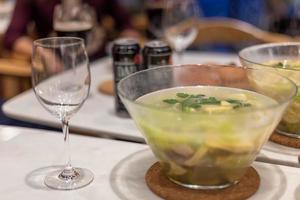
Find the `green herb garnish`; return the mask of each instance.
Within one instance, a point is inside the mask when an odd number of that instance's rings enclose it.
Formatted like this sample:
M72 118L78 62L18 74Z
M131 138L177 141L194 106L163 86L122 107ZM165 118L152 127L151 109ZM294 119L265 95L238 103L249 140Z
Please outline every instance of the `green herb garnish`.
M181 105L182 111L186 111L187 110L190 108L197 108L201 107L201 104L197 102L198 98L192 97L190 94L186 99L181 102ZM199 98L201 98L200 96Z
M190 96L189 94L183 93L177 93L176 96L182 98L186 98Z
M234 104L241 104L241 101L240 100L230 99L225 100L229 103Z
M196 94L198 95L193 94L181 93L177 93L176 96L180 99L166 99L162 101L169 104L180 104L182 112L183 111L189 111L192 109L197 109L204 105L219 105L221 104L221 100L220 100L215 97L205 97L205 95L201 94ZM233 99L227 99L224 101L226 101L231 104L232 104L232 108L235 109L243 107L248 107L252 105L249 103L245 103L239 100Z
M215 97L208 97L210 98L205 98L201 99L199 103L202 104L213 104L217 105L221 103L221 101L216 99Z
M276 68L277 67L283 68L284 66L285 65L281 62L280 62L276 64Z
M291 66L288 64L284 64L283 62L279 62L274 64L271 66L278 68L288 68Z
M233 107L234 109L242 107L248 107L252 105L249 103L243 103L242 101L234 99L228 99L226 100L229 104L230 103L234 105Z
M193 103L189 105L189 107L194 108L196 109L201 107L201 104L197 103Z
M202 94L193 95L193 94L189 96L192 98L198 98L206 96Z
M174 99L166 99L162 101L169 104L175 104L179 102L178 100Z

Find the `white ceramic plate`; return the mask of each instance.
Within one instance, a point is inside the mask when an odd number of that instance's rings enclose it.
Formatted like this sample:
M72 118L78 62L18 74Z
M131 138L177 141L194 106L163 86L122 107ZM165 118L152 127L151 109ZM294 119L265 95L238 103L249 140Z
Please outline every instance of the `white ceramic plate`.
M114 168L111 173L111 185L114 191L121 199L128 200L157 200L162 199L153 194L147 186L144 177L147 170L156 161L152 154L150 150L142 150L130 155L118 163ZM269 200L281 199L287 189L287 181L286 177L283 172L279 167L275 165L263 164L255 162L253 165L260 175L261 181L259 190L249 199L254 200Z

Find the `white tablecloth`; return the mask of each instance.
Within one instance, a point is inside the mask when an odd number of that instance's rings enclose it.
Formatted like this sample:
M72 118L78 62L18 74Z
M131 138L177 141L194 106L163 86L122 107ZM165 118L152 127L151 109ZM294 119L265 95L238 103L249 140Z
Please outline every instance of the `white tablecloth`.
M106 200L159 200L160 198L154 195L147 187L144 180L144 174L151 164L155 162L154 158L146 145L84 136L71 135L70 139L73 165L88 168L94 173L95 177L94 181L86 187L72 191L62 191L52 190L43 185L43 179L50 166L63 164L63 141L62 134L54 132L48 132L34 129L30 129L0 126L0 200L18 200L22 199L39 200L97 200L101 199ZM257 193L249 199L253 200L287 200L300 199L300 169L259 163L252 164L258 172L261 178L261 184Z

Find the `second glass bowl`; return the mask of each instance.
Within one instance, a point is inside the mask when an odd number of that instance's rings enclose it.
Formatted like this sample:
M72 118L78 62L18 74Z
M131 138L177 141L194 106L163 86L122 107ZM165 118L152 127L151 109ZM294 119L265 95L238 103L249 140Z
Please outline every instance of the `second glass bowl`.
M269 44L257 45L246 48L239 52L239 55L242 65L248 67L262 69L267 69L278 73L292 80L299 88L300 86L300 43L293 42L289 43L273 43ZM276 130L279 133L288 136L296 138L300 138L300 93L298 89L298 93L291 104L288 108ZM279 92L284 89L284 85L277 84L277 86L273 88L273 93ZM261 82L261 84L266 84L271 81L270 77L266 76Z

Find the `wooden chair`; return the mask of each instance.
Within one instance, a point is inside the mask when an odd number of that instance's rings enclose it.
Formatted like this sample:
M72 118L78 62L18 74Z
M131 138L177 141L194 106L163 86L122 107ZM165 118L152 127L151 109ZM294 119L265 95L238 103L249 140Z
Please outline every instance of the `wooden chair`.
M11 98L12 97L30 88L31 86L31 79L30 81L31 74L31 70L29 61L23 57L19 55L15 54L9 54L5 52L4 52L2 48L1 50L2 44L3 35L0 34L0 98L5 99Z
M248 23L239 20L224 18L212 18L205 20L199 20L198 25L198 33L197 37L192 45L198 45L221 44L232 44L234 45L254 43L262 43L283 42L287 42L295 40L294 38L281 34L273 33L262 30Z

